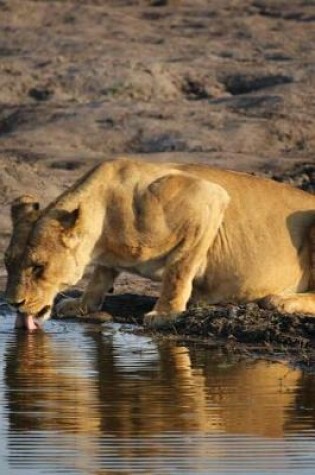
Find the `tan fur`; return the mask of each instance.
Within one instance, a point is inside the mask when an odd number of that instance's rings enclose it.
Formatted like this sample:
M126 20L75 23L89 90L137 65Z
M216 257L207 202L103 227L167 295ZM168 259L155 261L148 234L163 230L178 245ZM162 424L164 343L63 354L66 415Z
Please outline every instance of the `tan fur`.
M127 158L105 162L94 169L41 213L30 227L29 222L35 217L25 208L24 218L31 230L26 240L21 239L15 222L11 244L19 243L20 251L19 266L13 266L8 251L7 258L9 275L7 297L13 304L20 305L20 310L35 315L52 305L56 293L78 281L83 275L87 264L94 263L95 270L90 283L81 298L63 300L57 307L58 313L64 315L90 312L98 309L117 275L124 269L162 282L161 294L154 309L144 319L148 325L157 326L170 321L184 310L191 296L214 304L226 302L244 302L261 299L283 311L315 314L314 269L315 197L286 185L240 173L220 170L201 165L157 164Z

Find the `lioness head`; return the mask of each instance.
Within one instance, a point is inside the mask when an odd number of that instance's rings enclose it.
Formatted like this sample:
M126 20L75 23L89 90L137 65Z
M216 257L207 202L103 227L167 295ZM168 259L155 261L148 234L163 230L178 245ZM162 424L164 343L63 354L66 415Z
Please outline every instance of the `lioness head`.
M6 298L11 305L15 306L19 313L27 318L35 318L37 322L41 322L49 317L54 298L59 291L75 283L81 278L83 271L82 266L78 265L77 253L78 235L76 228L80 213L79 208L72 211L53 208L44 212L40 211L38 202L29 196L23 196L12 203L11 213L13 228L12 237L5 255L5 263L8 275L6 290Z

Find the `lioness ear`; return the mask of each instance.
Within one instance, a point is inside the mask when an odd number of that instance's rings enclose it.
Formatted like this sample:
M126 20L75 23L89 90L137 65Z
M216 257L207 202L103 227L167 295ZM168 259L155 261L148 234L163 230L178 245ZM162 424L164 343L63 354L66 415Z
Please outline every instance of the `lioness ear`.
M40 212L40 205L38 201L34 196L30 195L23 195L13 201L11 207L11 218L14 227L18 223L16 222L25 221L32 222L36 221L39 216Z
M80 209L79 207L71 211L63 210L59 210L58 214L59 214L58 220L64 229L67 230L74 228L77 223L79 219L80 213Z
M59 221L62 226L63 230L61 238L64 245L69 248L73 248L79 243L80 239L80 235L79 231L78 226L80 215L80 208L78 207L72 211L68 211L64 210L59 214Z

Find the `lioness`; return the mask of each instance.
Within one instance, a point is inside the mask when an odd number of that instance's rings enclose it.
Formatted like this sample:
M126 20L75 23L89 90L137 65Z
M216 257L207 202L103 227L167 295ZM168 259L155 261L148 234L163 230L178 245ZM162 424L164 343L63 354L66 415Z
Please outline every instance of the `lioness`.
M22 197L12 204L13 235L5 257L8 274L6 297L25 317L19 319L27 328L34 328L36 321L48 318L56 294L77 282L83 275L87 264L94 263L95 269L87 288L80 298L63 299L56 308L59 315L88 314L99 309L105 296L119 273L125 270L162 281L161 294L153 310L144 317L145 324L156 327L168 323L184 310L191 296L203 299L212 304L228 302L246 302L261 299L282 311L315 314L315 196L283 184L237 172L225 171L198 164L160 164L122 158L105 162L95 168L43 210L29 197Z

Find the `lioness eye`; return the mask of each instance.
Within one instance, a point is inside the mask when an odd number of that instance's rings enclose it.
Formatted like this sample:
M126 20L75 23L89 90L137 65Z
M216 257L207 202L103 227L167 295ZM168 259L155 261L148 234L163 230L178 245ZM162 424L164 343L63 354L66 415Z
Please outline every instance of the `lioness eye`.
M40 264L35 264L37 265L33 265L32 272L35 277L39 278L43 275L44 269L44 265Z

